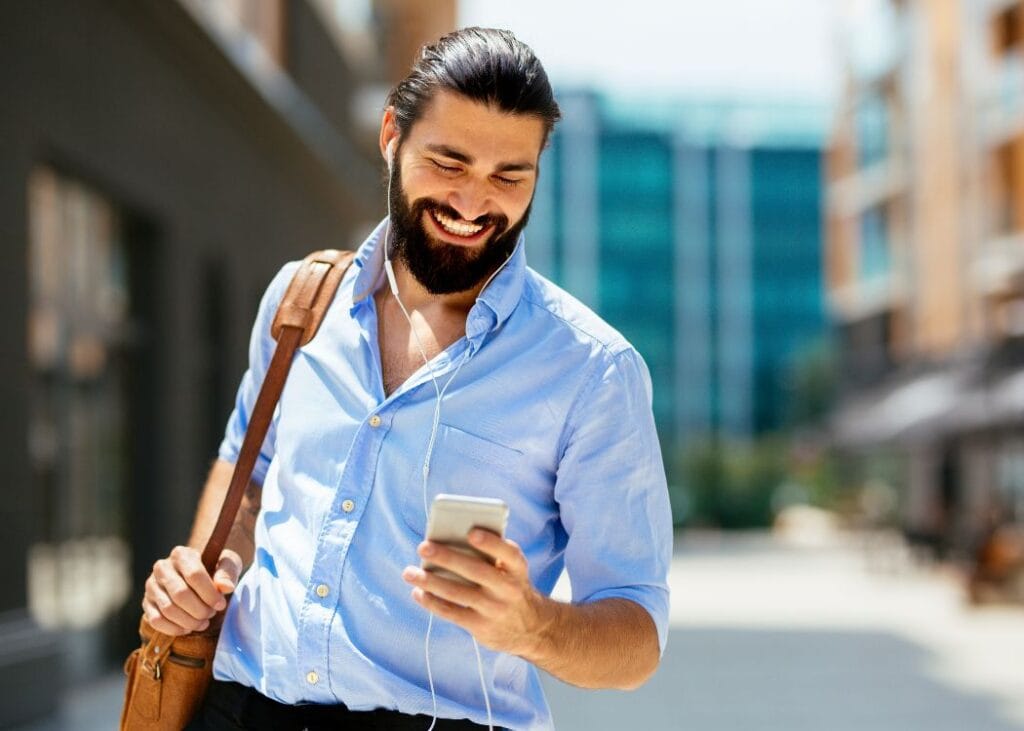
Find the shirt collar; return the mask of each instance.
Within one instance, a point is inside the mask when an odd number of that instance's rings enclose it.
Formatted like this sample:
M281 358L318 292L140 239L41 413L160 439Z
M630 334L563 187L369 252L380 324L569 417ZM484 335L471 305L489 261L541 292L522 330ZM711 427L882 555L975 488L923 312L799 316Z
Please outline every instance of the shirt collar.
M520 234L512 254L481 292L467 317L466 330L467 339L476 344L484 336L504 323L515 309L522 295L525 283L526 261L524 246L524 235ZM388 227L385 217L357 250L354 264L360 269L354 281L352 313L364 306L384 280L384 240Z

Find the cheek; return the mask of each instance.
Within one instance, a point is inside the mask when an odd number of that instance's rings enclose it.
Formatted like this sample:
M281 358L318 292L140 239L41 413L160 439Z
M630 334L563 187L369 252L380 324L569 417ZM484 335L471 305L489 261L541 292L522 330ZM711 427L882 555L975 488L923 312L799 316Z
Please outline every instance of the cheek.
M527 190L514 192L507 197L505 209L507 212L510 222L514 224L521 220L529 206L532 199L533 188Z
M407 196L411 200L427 197L439 199L450 189L450 182L438 175L436 171L420 167L408 168L402 167L402 187Z

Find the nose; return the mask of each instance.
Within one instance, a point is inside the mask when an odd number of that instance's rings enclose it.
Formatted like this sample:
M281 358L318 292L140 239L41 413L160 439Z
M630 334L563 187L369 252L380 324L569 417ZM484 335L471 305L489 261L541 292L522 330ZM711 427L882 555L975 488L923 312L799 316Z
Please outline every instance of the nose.
M489 213L491 204L485 182L474 180L467 180L451 191L448 197L448 204L458 212L463 219L470 221Z

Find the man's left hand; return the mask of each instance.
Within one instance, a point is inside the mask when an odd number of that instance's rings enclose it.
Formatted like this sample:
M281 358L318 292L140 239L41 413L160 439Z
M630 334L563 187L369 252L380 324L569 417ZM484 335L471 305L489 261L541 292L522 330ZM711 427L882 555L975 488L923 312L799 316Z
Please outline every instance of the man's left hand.
M527 560L518 544L481 529L474 529L468 537L470 545L494 559L494 565L476 556L466 555L441 544L425 541L418 548L419 555L433 564L459 575L477 584L473 587L409 565L403 572L403 579L414 586L412 596L417 603L435 615L463 627L482 644L492 649L530 659L546 626L551 620L546 605L548 600L535 590L529 580Z

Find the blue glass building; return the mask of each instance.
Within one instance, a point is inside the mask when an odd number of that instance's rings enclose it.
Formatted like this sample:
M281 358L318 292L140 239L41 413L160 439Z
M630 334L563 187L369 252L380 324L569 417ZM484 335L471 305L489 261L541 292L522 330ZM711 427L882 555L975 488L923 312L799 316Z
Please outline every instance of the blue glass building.
M780 427L786 415L786 377L795 355L824 335L826 324L822 275L821 161L827 120L824 108L798 105L764 105L623 99L586 92L560 93L564 118L544 156L528 237L529 262L599 312L639 349L650 368L654 389L654 411L663 443L674 445L713 434L743 439Z

